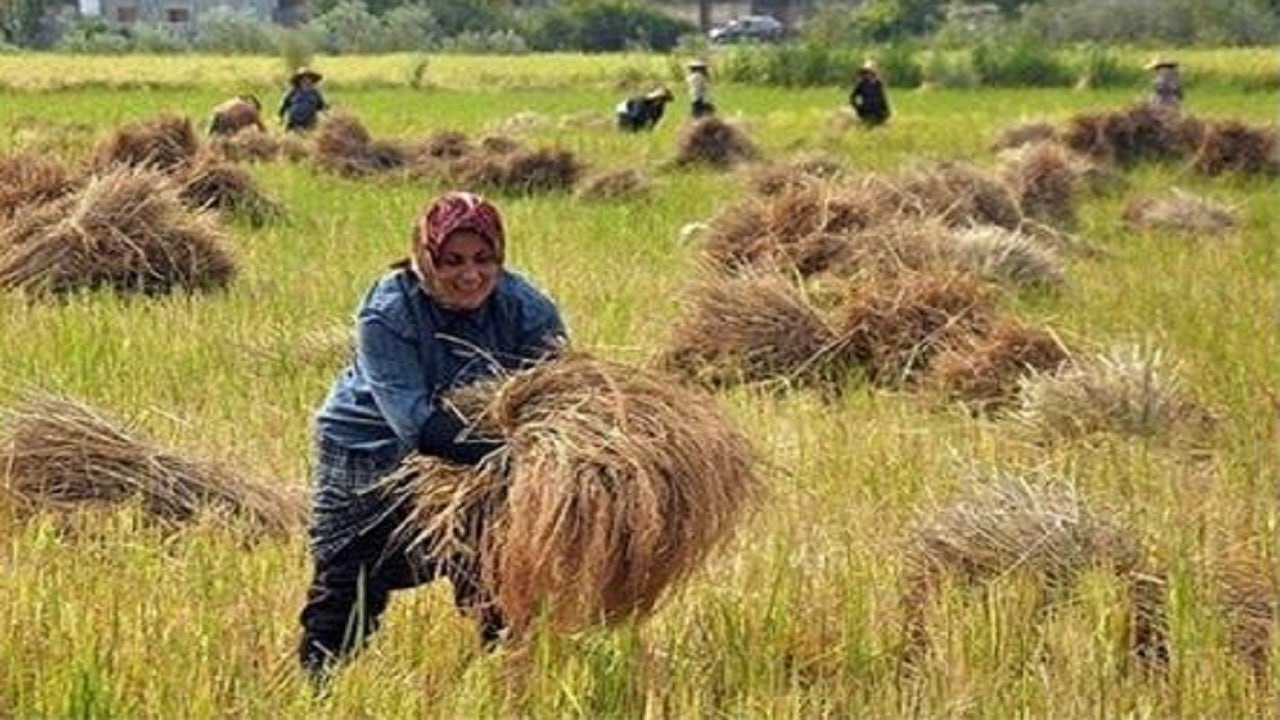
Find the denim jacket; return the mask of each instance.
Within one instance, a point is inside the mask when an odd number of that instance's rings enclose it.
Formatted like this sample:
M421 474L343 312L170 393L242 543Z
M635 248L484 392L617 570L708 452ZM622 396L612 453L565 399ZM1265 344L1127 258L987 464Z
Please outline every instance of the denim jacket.
M352 363L339 375L316 417L317 440L367 454L402 456L418 447L424 428L434 413L442 412L437 403L445 391L509 370L514 370L543 358L566 336L565 328L554 303L519 275L503 269L493 294L479 310L466 312L446 310L431 299L408 268L388 272L367 292L356 313L357 348Z

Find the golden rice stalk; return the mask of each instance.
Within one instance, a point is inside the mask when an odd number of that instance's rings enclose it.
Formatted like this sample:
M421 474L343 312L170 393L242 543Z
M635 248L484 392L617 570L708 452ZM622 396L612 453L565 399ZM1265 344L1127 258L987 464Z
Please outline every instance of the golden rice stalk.
M161 115L149 119L121 126L110 136L99 143L95 150L93 164L95 170L106 171L113 164L155 168L167 172L175 171L194 159L200 147L200 142L189 118L170 115Z
M719 169L728 169L742 162L754 160L760 156L760 151L740 128L713 116L698 120L683 128L678 138L675 162L676 166L704 165Z
M1076 225L1075 194L1077 179L1073 157L1062 145L1049 142L1038 142L1025 147L1015 155L1007 158L1002 169L1003 178L1024 216L1061 228L1072 228Z
M1213 234L1225 232L1235 227L1237 223L1234 211L1228 207L1175 187L1171 192L1158 195L1141 195L1130 198L1123 210L1123 219L1129 226Z
M1018 228L1023 219L1015 198L1003 183L964 163L945 162L913 168L878 184L881 196L876 205L896 208L896 213L920 217L941 217L951 226L965 226L975 224L994 225L1010 229Z
M1196 431L1208 429L1215 420L1210 413L1186 397L1176 363L1168 362L1161 350L1135 345L1113 347L1109 352L1070 363L1051 373L1033 373L1023 378L1019 392L1020 398L1015 418L1036 435L1046 440L1072 439L1107 433L1135 436L1156 436L1182 429Z
M433 460L410 460L389 483L416 483L422 500L411 521L427 548L478 551L487 588L518 639L542 616L560 631L620 622L648 615L666 591L692 573L725 541L760 490L749 445L709 396L649 371L573 353L490 385L468 390L459 405L482 408L472 420L474 432L506 440L505 459L490 459L468 474ZM476 511L484 513L484 533L474 532Z
M55 157L26 153L18 153L0 158L0 219L8 220L31 205L38 205L65 196L76 189L77 181L62 162Z
M1217 601L1227 619L1232 648L1248 666L1257 682L1269 685L1269 666L1278 623L1280 619L1280 586L1274 564L1237 550L1215 558L1212 567L1212 579L1217 591Z
M989 290L969 276L921 273L876 279L855 286L841 311L836 354L841 361L862 367L871 381L882 385L895 386L908 384L919 378L942 348L961 344L976 335L986 334L996 318L994 300Z
M1054 372L1070 359L1069 351L1055 335L1044 329L1005 319L997 321L990 331L961 345L947 348L937 357L930 370L936 383L949 399L961 401L980 412L1001 409L1016 399L1020 379L1031 372Z
M979 586L1019 571L1036 579L1045 604L1066 599L1083 571L1092 568L1106 569L1128 585L1130 606L1130 650L1148 668L1160 669L1168 662L1167 587L1161 572L1146 566L1139 540L1116 522L1087 508L1071 485L1058 479L1034 483L1021 477L999 475L973 485L948 504L921 514L907 546L907 572L901 599L903 618L903 663L908 670L917 667L931 644L926 613L941 584L948 579Z
M648 195L652 187L651 181L643 171L630 168L597 173L582 180L576 192L577 197L582 200L610 200L636 198Z
M1236 121L1208 122L1201 143L1192 160L1192 165L1198 172L1213 176L1229 172L1245 174L1261 174L1274 176L1280 172L1280 141L1275 128L1250 126Z
M943 250L954 267L982 278L1024 288L1054 289L1063 286L1065 278L1061 263L1054 252L1021 232L988 225L971 227L952 231L951 241Z
M189 522L211 511L217 516L242 518L266 533L283 537L296 533L305 520L304 495L240 476L224 467L200 460L187 459L157 446L137 435L133 428L77 400L44 392L32 392L19 406L0 410L0 476L7 494L28 511L48 510L65 511L83 504L118 504L137 500L146 513L166 523Z
M119 165L107 173L91 177L82 190L36 208L0 231L0 289L19 289L35 295L107 288L120 292L165 293L177 289L193 291L223 288L233 278L236 268L224 234L213 216L186 208L173 181L155 170Z
M781 276L773 274L756 274L729 277L711 276L693 287L684 299L684 312L676 321L670 340L658 359L659 368L713 386L747 382L778 382L805 384L830 379L827 356L835 336L824 320L794 285Z
M281 217L284 213L281 205L261 191L251 175L241 167L216 159L211 155L204 155L189 165L182 177L180 195L189 206L198 210L214 210L243 217L256 228ZM241 133L229 137L248 134Z

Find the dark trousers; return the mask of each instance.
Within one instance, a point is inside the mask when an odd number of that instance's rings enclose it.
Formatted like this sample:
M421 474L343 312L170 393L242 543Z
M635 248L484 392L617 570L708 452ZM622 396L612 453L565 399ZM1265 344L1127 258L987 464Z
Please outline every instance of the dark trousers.
M691 106L691 113L693 118L696 119L714 115L715 113L715 106L711 102L703 100L694 100Z

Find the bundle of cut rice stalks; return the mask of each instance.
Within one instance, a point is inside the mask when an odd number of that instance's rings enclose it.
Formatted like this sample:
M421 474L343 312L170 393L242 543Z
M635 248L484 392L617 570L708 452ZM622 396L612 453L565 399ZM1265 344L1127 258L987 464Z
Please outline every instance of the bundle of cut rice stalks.
M574 353L494 383L455 394L454 400L479 434L503 439L507 445L502 458L491 457L474 470L455 468L433 458L411 458L388 483L408 486L415 507L410 523L433 557L451 558L478 552L486 586L518 640L542 617L556 629L569 630L645 617L669 589L696 570L728 537L761 488L747 442L718 408L715 399L655 373Z
M572 152L561 148L547 147L530 150L517 145L514 149L483 146L481 151L452 160L446 167L446 177L452 182L461 186L490 189L511 194L524 195L570 189L576 184L584 168Z
M1216 590L1216 601L1227 619L1232 648L1248 666L1256 682L1264 686L1270 685L1269 667L1280 610L1280 586L1274 564L1266 562L1255 553L1247 553L1241 548L1234 548L1230 551L1221 553L1212 559L1212 580Z
M29 153L19 153L0 158L0 219L12 218L28 206L41 204L64 196L75 190L78 184L64 164L57 158Z
M1237 225L1235 213L1231 208L1174 187L1171 191L1157 195L1135 195L1126 202L1122 215L1124 222L1130 226L1195 233L1218 234L1228 231Z
M1031 372L1054 372L1070 359L1069 351L1055 335L1047 330L1006 319L999 319L988 333L970 338L962 344L944 349L933 362L929 373L948 399L960 401L979 412L1000 410L1016 399L1020 379Z
M760 151L741 129L716 117L708 117L696 121L682 129L678 141L678 147L675 162L676 166L704 165L719 169L728 169L742 162L756 160L760 155Z
M124 125L118 128L112 135L101 142L96 149L93 165L97 170L105 170L114 164L151 167L167 172L176 170L194 159L200 147L200 142L189 118L169 115L162 115L150 119Z
M1116 522L1087 508L1071 485L1059 480L1032 482L1018 476L998 476L976 484L947 505L923 513L907 544L907 571L902 595L903 631L902 660L906 671L916 670L932 644L927 620L929 608L944 582L951 580L970 585L986 585L1013 573L1022 572L1035 579L1045 609L1068 597L1083 572L1094 567L1108 571L1129 588L1128 644L1132 654L1146 669L1162 670L1168 663L1167 586L1162 571L1147 564L1139 539Z
M1071 119L1063 138L1066 145L1073 150L1097 159L1127 166L1143 161L1177 160L1187 157L1199 146L1204 129L1202 123L1194 118L1142 104L1120 112L1077 115Z
M1015 198L1005 184L966 164L955 162L943 162L914 168L875 184L879 194L872 206L882 208L881 215L906 215L914 217L941 217L951 226L965 226L977 224L994 225L1010 229L1018 228L1023 219Z
M1192 161L1193 167L1199 172L1213 176L1229 172L1248 174L1262 174L1274 176L1280 172L1280 141L1275 128L1252 127L1236 121L1208 122L1200 145Z
M184 204L175 185L167 176L150 169L119 165L105 174L91 177L82 190L34 208L0 231L0 289L19 289L35 295L107 288L119 292L166 293L179 288L194 291L220 288L228 284L237 271L224 234L212 215L191 210Z
M244 169L228 162L215 159L212 155L204 155L191 164L181 178L182 186L179 194L189 206L198 210L214 210L243 217L253 226L261 226L284 215L282 205L260 191L252 176Z
M1076 187L1076 164L1068 150L1056 143L1038 142L1022 148L1016 155L1007 156L1002 169L1003 180L1011 190L1022 213L1026 216L1060 228L1070 228L1076 225L1075 193Z
M650 192L652 185L648 177L642 171L630 168L625 168L596 174L586 178L580 183L576 193L577 197L582 200L599 201L637 198L647 196Z
M239 518L267 534L284 537L298 531L305 519L304 494L245 478L217 464L184 458L139 437L132 428L97 410L75 400L43 392L32 392L20 405L0 410L0 480L5 494L23 512L68 511L82 505L114 505L137 501L147 514L167 524L185 523L204 517Z
M254 128L249 128L230 135L220 135L209 139L209 147L214 154L230 162L268 162L280 159L282 152L282 141L277 137Z
M1019 288L1057 289L1065 283L1065 277L1061 263L1054 251L1022 232L989 225L983 225L954 230L949 235L950 240L944 247L943 252L951 266L985 279Z
M711 276L692 288L685 299L683 313L677 321L667 346L657 360L657 365L665 370L710 386L767 382L806 385L838 379L840 373L828 361L835 334L792 282L777 274L753 274L730 277Z
M757 195L772 196L794 188L802 188L821 181L833 180L846 172L845 167L836 159L825 155L815 154L796 157L787 163L771 163L760 167L747 174L746 185L749 191Z
M991 145L991 149L995 151L1008 150L1030 144L1042 142L1053 142L1057 140L1058 132L1055 126L1051 122L1040 120L1042 121L1031 121L1003 129Z
M316 132L314 159L319 168L349 177L364 177L404 167L408 153L401 145L393 141L374 140L360 121L353 116L339 113L325 118Z

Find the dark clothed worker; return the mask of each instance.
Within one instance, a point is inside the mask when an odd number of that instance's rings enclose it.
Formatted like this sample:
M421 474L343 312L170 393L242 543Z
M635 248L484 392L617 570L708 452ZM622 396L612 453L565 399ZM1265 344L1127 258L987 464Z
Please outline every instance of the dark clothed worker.
M397 531L410 511L403 501L375 487L413 451L472 466L501 447L498 442L466 433L463 421L442 403L447 391L549 358L565 341L566 331L555 303L521 276L504 268L506 236L498 210L485 198L466 192L450 192L426 206L415 220L409 258L394 265L370 287L356 310L354 358L337 378L316 416L313 513L309 539L315 573L301 615L300 662L313 681L322 682L344 658L350 657L377 628L392 593L445 577L451 582L456 606L476 619L481 639L487 648L500 640L505 623L479 578L481 559L473 556L433 565Z
M261 118L261 103L255 95L239 95L215 106L213 110L209 130L209 135L232 135L247 127L255 127L260 131L265 132L266 128Z
M887 121L891 114L890 108L882 82L873 64L868 62L856 71L854 86L851 91L849 101L860 122L870 127L877 126Z
M710 86L709 68L707 62L701 59L694 59L687 64L686 82L690 93L691 101L691 116L696 119L714 115L716 110L710 96Z
M663 116L666 104L674 98L670 90L664 87L653 90L644 95L628 98L618 105L616 109L618 126L623 131L636 132L644 130L651 130L656 126Z
M1155 106L1175 110L1179 109L1183 98L1183 90L1177 62L1162 58L1155 58L1147 67L1155 73L1152 89L1152 102Z
M293 73L290 79L290 88L283 98L278 114L284 124L287 131L299 132L309 130L315 126L320 112L329 108L317 85L322 79L322 74L303 66Z

